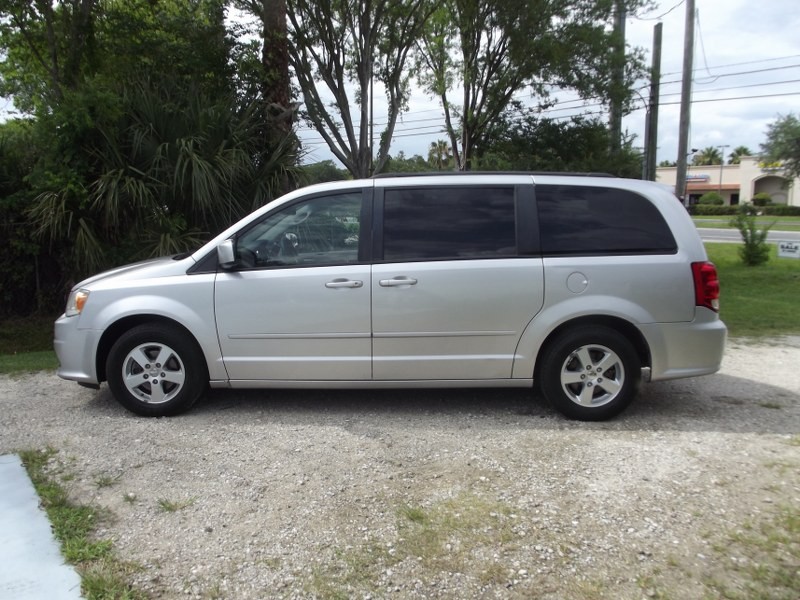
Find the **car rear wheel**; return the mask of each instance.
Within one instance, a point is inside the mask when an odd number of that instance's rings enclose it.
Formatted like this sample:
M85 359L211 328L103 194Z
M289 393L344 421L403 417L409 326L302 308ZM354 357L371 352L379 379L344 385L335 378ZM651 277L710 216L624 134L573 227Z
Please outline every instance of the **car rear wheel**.
M136 327L123 334L113 346L107 358L106 371L109 386L114 396L126 409L143 416L169 416L188 410L204 392L208 381L207 371L202 353L193 339L175 326L148 324Z
M542 392L555 408L569 418L588 421L597 421L611 418L624 410L636 395L641 378L641 362L634 347L625 336L613 329L603 326L590 326L568 330L547 347L540 371Z

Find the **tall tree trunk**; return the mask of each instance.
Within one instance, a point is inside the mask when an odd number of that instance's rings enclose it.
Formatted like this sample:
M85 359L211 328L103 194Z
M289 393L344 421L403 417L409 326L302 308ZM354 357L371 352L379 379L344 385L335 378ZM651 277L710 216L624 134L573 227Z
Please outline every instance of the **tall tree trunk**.
M289 66L286 15L286 0L262 0L262 32L263 42L261 59L263 67L262 97L272 122L271 127L273 135L280 136L281 140L291 133L292 127Z
M283 144L290 143L289 139L293 134L294 111L291 100L286 12L286 0L261 0L262 37L263 41L261 59L263 70L263 78L261 86L261 94L267 120L265 124L265 142L268 148L274 149ZM290 191L291 185L287 174L283 173L277 192L283 194Z

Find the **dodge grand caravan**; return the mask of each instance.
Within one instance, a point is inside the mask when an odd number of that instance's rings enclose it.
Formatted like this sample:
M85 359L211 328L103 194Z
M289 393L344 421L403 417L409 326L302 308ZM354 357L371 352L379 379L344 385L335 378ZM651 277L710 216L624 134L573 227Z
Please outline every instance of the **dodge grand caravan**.
M128 265L92 277L75 286L54 329L60 377L94 388L105 380L117 401L139 415L164 416L187 410L208 388L327 388L538 387L554 407L570 418L598 421L619 414L635 396L641 379L654 381L711 374L720 366L727 330L718 316L719 287L717 274L685 209L669 190L654 183L598 176L482 173L379 178L323 184L297 190L260 208L193 253Z

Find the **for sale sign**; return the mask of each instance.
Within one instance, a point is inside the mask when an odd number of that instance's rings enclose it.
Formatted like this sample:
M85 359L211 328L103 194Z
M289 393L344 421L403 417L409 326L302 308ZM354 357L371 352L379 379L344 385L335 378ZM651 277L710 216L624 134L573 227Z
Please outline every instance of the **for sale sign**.
M800 258L800 242L784 241L780 241L778 244L778 257L796 258Z

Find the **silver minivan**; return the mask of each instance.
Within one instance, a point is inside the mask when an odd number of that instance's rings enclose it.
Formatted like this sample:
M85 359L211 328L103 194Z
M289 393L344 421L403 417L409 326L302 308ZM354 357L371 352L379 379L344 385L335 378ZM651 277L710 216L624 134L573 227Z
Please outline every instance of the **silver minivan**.
M194 252L125 266L92 277L75 286L54 329L60 377L94 388L105 380L117 400L128 409L146 417L172 415L189 409L208 388L258 388L532 387L536 383L549 401L567 417L596 421L618 415L634 397L641 380L662 380L710 374L719 369L727 332L718 315L719 286L716 272L685 209L669 189L654 183L598 176L479 173L377 178L317 185L294 191L254 212Z

